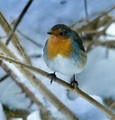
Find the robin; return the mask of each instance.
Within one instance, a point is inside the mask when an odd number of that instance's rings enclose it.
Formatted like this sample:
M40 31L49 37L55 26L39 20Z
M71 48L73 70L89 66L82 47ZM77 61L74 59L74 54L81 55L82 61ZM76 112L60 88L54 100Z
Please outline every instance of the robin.
M45 46L44 47L44 52L43 57L46 64L52 71L54 71L53 75L55 76L55 72L59 72L65 75L73 75L74 77L73 81L75 81L75 75L76 73L80 73L84 68L86 64L87 59L87 55L83 45L83 43L81 39L77 33L69 27L63 24L58 24L52 27L50 32L47 33L50 34L49 38L46 42Z

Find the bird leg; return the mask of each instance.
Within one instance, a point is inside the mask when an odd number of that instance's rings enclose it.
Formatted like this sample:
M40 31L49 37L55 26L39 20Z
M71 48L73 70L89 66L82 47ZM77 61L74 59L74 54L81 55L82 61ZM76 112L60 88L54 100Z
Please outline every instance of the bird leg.
M78 88L78 83L75 79L75 74L74 74L71 79L70 84L73 88ZM74 100L76 96L69 90L67 88L67 96L70 100Z
M75 79L75 73L71 79L71 83L69 83L73 86L72 87L76 88L74 87L78 87L78 83Z
M50 73L48 76L52 77L51 78L50 84L52 84L54 78L55 80L56 76L55 71L54 73Z

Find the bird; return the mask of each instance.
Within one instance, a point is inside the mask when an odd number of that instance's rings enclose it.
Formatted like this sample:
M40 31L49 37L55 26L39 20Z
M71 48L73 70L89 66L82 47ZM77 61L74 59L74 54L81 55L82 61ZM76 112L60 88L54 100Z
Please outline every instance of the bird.
M43 58L46 64L54 73L50 73L55 77L56 77L55 73L58 72L65 75L69 75L73 76L73 80L75 83L75 74L82 72L86 65L87 59L87 54L83 44L83 42L82 40L76 31L72 30L71 28L64 24L55 24L47 34L49 34L50 35L44 46L43 51ZM52 79L51 82L53 81Z

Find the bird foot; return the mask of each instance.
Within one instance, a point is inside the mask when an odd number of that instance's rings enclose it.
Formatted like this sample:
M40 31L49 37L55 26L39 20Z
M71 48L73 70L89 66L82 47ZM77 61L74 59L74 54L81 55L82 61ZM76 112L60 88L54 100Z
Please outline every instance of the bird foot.
M51 73L47 76L50 76L51 80L50 83L51 85L53 81L56 77L55 71L54 73Z
M71 81L72 88L73 86L74 88L78 87L78 82L75 80Z
M70 83L73 88L77 88L78 87L78 83L75 79L75 75L74 74L71 80L71 83Z

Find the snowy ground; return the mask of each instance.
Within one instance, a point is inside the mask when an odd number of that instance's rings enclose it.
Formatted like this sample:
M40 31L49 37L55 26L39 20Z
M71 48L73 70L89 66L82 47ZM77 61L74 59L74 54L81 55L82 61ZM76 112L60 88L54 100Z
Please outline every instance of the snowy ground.
M34 0L34 1L18 27L18 29L31 38L42 45L44 45L48 37L47 32L53 25L59 23L63 23L68 25L72 24L78 20L85 18L84 5L84 1L74 0L51 0L47 1L39 0ZM76 76L78 80L80 88L100 102L103 103L102 98L111 97L115 99L115 73L114 75L115 67L115 50L109 50L109 54L106 58L106 49L102 47L98 47L89 52L87 65L84 71ZM69 100L66 95L66 89L54 83L50 85L48 80L40 76L39 76L44 84L64 103L82 120L109 120L103 113L98 110L93 106L81 98L77 97L77 98L73 100ZM5 120L2 108L2 104L5 104L9 106L9 108L16 109L28 109L30 103L30 99L26 98L25 94L20 94L21 90L9 77L8 79L1 83L0 84L0 120ZM21 11L28 1L25 0L0 0L0 10L4 15L9 22L10 23L18 17ZM108 0L100 2L100 0L88 0L88 10L90 18L91 19L95 18L100 13L106 11L111 8L115 4L115 0ZM33 45L25 39L20 35L18 34L19 37L23 46L27 52L30 57L33 54L42 54L42 49L37 47ZM44 100L44 97L34 88L30 88L47 107L51 112L54 116L59 117L64 119L63 117L48 101ZM43 58L33 58L31 63L35 66L45 70L51 72L44 63ZM27 118L27 120L40 120L38 108L34 105L30 108L31 114ZM114 30L115 32L115 24L111 24L113 25L106 31L112 34L115 35ZM70 79L58 73L57 75L63 79ZM6 73L0 69L0 78ZM0 32L0 36L3 36L2 32ZM107 39L111 39L113 38L105 38ZM15 49L11 48L13 51ZM24 81L24 77L23 79L22 81ZM74 95L71 97L75 97Z

